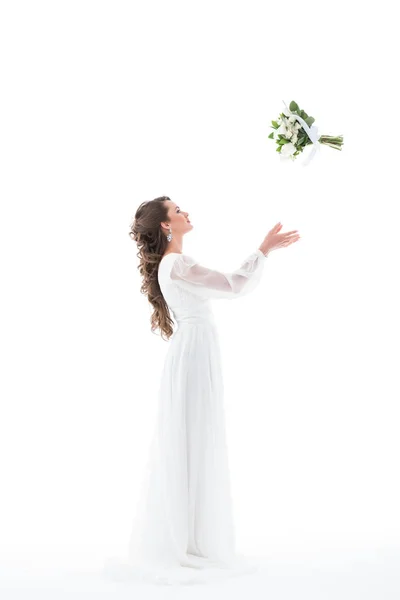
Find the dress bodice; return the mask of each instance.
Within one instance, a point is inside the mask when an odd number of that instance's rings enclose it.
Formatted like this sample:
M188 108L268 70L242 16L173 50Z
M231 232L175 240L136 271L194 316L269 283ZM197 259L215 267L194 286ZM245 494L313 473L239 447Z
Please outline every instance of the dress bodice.
M239 268L231 272L223 272L203 266L194 258L182 253L168 253L161 260L158 270L158 279L161 291L178 324L188 323L192 324L215 323L210 299L233 299L247 294L255 288L260 281L266 256L261 250L257 249L246 258Z

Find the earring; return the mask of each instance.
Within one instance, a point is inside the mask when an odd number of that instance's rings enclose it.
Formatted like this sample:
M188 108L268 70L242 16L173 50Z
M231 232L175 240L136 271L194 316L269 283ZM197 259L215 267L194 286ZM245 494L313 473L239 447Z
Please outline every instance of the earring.
M170 242L172 238L172 231L170 226L169 231L171 232L167 235L167 239L169 243Z

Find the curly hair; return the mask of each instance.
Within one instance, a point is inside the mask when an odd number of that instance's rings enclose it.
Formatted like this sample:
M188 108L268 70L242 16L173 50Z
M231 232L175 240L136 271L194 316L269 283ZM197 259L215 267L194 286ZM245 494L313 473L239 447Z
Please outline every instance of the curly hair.
M140 292L147 295L149 301L154 308L150 321L151 329L153 333L159 328L163 339L167 342L173 333L173 323L168 306L161 291L157 277L159 264L168 246L168 241L160 226L160 222L169 222L168 213L168 206L164 201L170 201L169 196L162 196L149 201L143 202L138 208L130 227L129 236L137 243L139 262L138 268L143 280L141 285Z

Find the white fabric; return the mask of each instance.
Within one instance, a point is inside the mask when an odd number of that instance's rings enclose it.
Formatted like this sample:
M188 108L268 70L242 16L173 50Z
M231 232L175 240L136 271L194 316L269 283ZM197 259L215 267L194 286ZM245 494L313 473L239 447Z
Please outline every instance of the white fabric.
M238 269L230 273L226 273L214 270L200 265L195 259L183 254L174 255L178 257L173 263L170 275L172 281L182 288L192 292L204 298L226 298L230 299L245 295L254 289L258 283L261 277L263 264L266 257L259 249L248 257Z
M158 280L164 297L176 322L175 331L170 341L159 386L158 414L140 500L138 504L130 540L127 576L137 577L157 583L202 583L223 577L252 572L258 568L256 563L236 553L228 456L226 444L223 390L220 350L216 325L210 303L211 298L237 298L252 291L260 280L266 256L258 249L250 255L235 272L225 273L204 267L187 255L174 253L166 254L159 265Z

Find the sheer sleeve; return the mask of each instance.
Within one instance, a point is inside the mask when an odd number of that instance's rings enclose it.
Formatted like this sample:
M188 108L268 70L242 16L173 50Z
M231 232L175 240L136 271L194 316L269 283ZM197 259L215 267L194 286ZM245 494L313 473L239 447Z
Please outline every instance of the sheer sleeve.
M184 254L180 254L174 261L170 273L170 278L176 285L197 295L206 298L226 298L231 299L246 295L254 289L260 281L266 256L260 249L258 249L248 256L237 270L230 272L222 272L205 267L200 264L193 258Z

